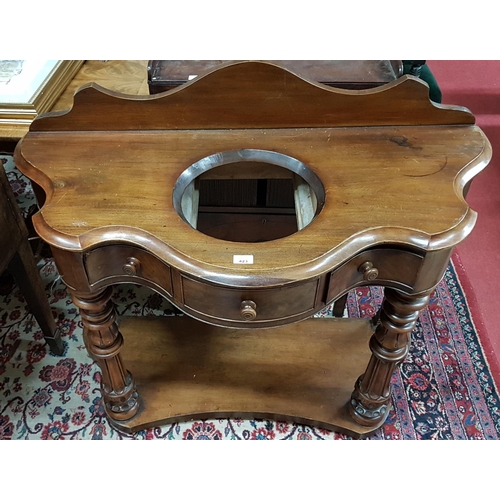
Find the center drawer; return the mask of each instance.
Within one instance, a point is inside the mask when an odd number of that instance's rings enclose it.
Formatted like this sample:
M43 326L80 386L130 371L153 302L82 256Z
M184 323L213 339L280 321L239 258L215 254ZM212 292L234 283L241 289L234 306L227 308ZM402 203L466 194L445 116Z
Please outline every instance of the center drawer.
M319 280L308 281L290 285L262 289L238 289L209 284L195 280L183 275L182 279L183 303L184 307L194 312L213 320L226 320L247 323L256 323L291 318L313 312L317 298Z

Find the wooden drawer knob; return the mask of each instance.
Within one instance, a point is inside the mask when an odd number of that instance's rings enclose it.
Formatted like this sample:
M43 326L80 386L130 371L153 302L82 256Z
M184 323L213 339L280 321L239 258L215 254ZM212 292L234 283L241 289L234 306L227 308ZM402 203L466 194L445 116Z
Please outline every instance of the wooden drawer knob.
M365 262L359 267L358 271L363 274L363 276L364 280L368 281L372 281L376 279L378 277L379 273L378 269L374 267L372 262L368 261L366 262Z
M128 257L127 260L126 264L123 265L123 271L126 275L133 276L137 274L140 268L140 262L137 258L133 257Z
M257 315L256 308L256 303L250 300L246 300L241 302L240 313L242 319L246 321L251 321L255 319Z

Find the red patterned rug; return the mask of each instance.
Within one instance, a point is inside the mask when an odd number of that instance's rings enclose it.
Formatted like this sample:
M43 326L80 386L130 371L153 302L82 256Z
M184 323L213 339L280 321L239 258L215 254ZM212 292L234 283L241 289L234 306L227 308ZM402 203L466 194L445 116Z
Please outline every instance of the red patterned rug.
M340 434L302 425L271 421L230 419L217 419L179 423L153 428L130 435L113 430L106 420L99 390L100 372L86 353L82 338L82 326L79 315L58 275L52 259L43 257L38 264L50 303L62 332L65 349L63 357L53 356L45 345L43 335L9 274L0 277L0 438L21 440L76 439L142 440L149 439L172 439L247 440L262 439L293 440L303 439L318 440L349 439ZM466 298L452 262L413 332L410 354L392 378L393 404L386 423L369 439L378 440L495 440L500 438L500 416L499 395L472 320ZM143 287L128 285L115 288L114 299L119 315L159 315L172 314L172 308L167 300ZM351 318L373 316L381 302L384 290L379 287L353 289L348 298L347 313ZM21 208L25 211L34 203L33 193L25 178L14 168L11 158L4 157L2 161ZM328 308L320 314L328 317L332 313Z

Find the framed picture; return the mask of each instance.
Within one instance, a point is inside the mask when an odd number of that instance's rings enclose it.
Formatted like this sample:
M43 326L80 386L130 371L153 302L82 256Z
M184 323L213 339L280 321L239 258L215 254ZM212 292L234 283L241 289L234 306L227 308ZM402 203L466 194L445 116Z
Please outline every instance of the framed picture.
M37 115L49 111L59 97L85 61L61 60L0 60L0 125L19 125L28 126Z

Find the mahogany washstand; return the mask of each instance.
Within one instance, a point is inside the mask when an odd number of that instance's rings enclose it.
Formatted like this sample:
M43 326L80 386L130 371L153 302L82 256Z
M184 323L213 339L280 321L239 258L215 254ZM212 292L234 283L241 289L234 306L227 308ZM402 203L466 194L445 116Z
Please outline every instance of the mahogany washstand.
M82 315L86 347L102 372L101 390L109 420L115 427L129 432L169 422L212 417L243 417L283 419L337 430L356 437L367 436L384 423L391 400L391 376L408 352L410 336L419 315L444 273L452 251L472 230L477 216L463 199L471 180L491 160L490 144L466 108L436 105L428 99L428 86L410 75L373 90L342 90L310 82L275 64L260 62L230 63L173 90L152 96L125 96L89 84L76 93L72 110L39 116L15 151L16 164L35 184L42 209L32 218L37 232L50 245L60 273ZM282 181L291 186L295 210L279 213L279 208L254 203L205 211L200 204L204 182L230 182L235 179ZM112 284L127 282L145 285L167 297L185 316L162 318L123 318L119 327L111 300ZM372 319L319 319L310 317L354 288L368 284L386 287L382 310ZM209 224L201 231L197 221L208 214Z

